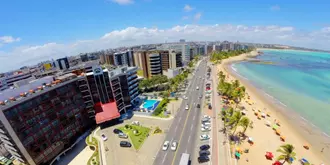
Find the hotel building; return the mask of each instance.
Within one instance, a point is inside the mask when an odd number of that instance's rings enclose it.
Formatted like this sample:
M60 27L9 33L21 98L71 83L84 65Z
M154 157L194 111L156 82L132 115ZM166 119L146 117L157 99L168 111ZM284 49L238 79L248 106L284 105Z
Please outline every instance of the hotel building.
M91 72L78 75L71 73L55 78L51 76L45 77L16 89L10 89L3 91L0 95L0 139L9 153L19 161L27 164L34 165L46 164L55 159L57 155L74 143L77 139L80 136L93 125L102 123L110 120L117 119L128 110L138 95L138 83L136 73L137 67L123 67L112 70L103 69L99 66L93 66Z

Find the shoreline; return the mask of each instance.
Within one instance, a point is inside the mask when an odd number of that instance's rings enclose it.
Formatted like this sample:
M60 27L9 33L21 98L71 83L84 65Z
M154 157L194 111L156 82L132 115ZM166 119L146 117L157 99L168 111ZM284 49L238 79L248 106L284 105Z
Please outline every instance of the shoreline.
M244 77L237 72L235 68L233 68L231 64L243 62L252 57L259 56L258 51L262 51L262 49L258 49L257 51L254 51L248 54L242 54L242 55L223 60L222 63L217 65L217 71L222 70L225 74L230 76L229 79L230 80L238 79L245 87L247 92L251 98L251 100L256 101L256 105L250 105L243 103L246 100L242 100L242 105L246 107L248 106L255 109L262 109L266 108L272 114L271 118L275 118L280 121L285 128L281 129L286 137L290 138L285 143L281 143L275 142L278 144L277 149L280 145L288 143L295 145L297 156L297 161L303 157L309 160L315 164L326 163L330 163L330 146L329 135L323 132L319 128L315 131L316 126L292 110L291 110L283 103L260 88L250 80ZM305 150L302 146L307 143L310 144L310 150ZM247 131L256 136L260 136L255 130ZM248 117L252 120L256 118L250 111ZM252 121L260 127L260 123L257 119L257 121ZM271 151L277 156L276 149ZM272 135L266 135L271 137L276 135L274 134ZM320 152L322 148L324 148L324 152ZM264 153L259 151L259 155ZM292 137L293 142L290 142ZM270 147L274 149L274 146ZM327 143L329 144L322 144ZM251 156L254 157L255 155Z

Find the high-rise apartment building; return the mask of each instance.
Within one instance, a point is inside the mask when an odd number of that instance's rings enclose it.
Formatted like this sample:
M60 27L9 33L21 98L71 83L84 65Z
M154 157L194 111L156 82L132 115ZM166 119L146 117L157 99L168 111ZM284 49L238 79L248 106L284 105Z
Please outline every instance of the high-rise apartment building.
M117 66L131 66L131 67L135 66L134 58L133 56L133 52L132 50L128 50L126 51L113 53L109 53L101 55L100 58L100 62L103 64L105 64Z
M166 70L170 68L170 63L169 59L170 61L169 55L169 51L167 50L161 50L160 52L159 50L160 57L161 55L161 60L162 70Z
M67 57L63 58L61 58L56 60L55 65L58 69L63 70L70 68L69 62Z
M19 88L5 90L0 95L0 139L10 154L20 161L32 165L47 164L54 159L60 153L74 143L74 141L95 123L100 124L110 120L117 119L129 109L138 95L138 84L136 72L137 67L123 67L112 70L104 69L94 64L90 72L78 76L75 74L71 73L55 78L51 76L42 78Z
M143 71L143 77L148 78L150 78L155 75L161 75L162 73L162 59L160 53L157 51L138 51L134 52L134 57L136 65Z

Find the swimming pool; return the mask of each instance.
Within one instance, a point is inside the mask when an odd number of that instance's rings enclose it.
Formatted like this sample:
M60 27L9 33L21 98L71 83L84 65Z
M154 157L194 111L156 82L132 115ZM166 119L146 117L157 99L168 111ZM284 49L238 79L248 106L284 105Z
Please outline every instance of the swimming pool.
M159 101L157 100L145 100L143 105L143 109L144 108L148 110L154 110L157 106L159 103Z

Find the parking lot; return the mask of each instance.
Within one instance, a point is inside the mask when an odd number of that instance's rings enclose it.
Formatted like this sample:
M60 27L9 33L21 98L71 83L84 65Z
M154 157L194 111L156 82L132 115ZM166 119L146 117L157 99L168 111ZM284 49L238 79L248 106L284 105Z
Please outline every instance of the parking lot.
M159 149L162 145L167 131L171 124L172 120L163 120L150 118L138 117L133 117L131 120L127 120L123 123L101 129L97 134L102 134L102 133L106 135L108 139L104 143L105 148L108 148L108 151L104 151L106 158L107 165L147 165L152 164L156 156ZM124 148L119 146L120 141L126 141L130 139L121 139L115 134L113 132L114 129L124 126L126 124L130 124L134 121L139 121L142 126L152 128L153 131L157 126L166 133L158 134L152 134L152 130L149 136L144 142L142 146L138 151L133 148L135 147L128 148Z

